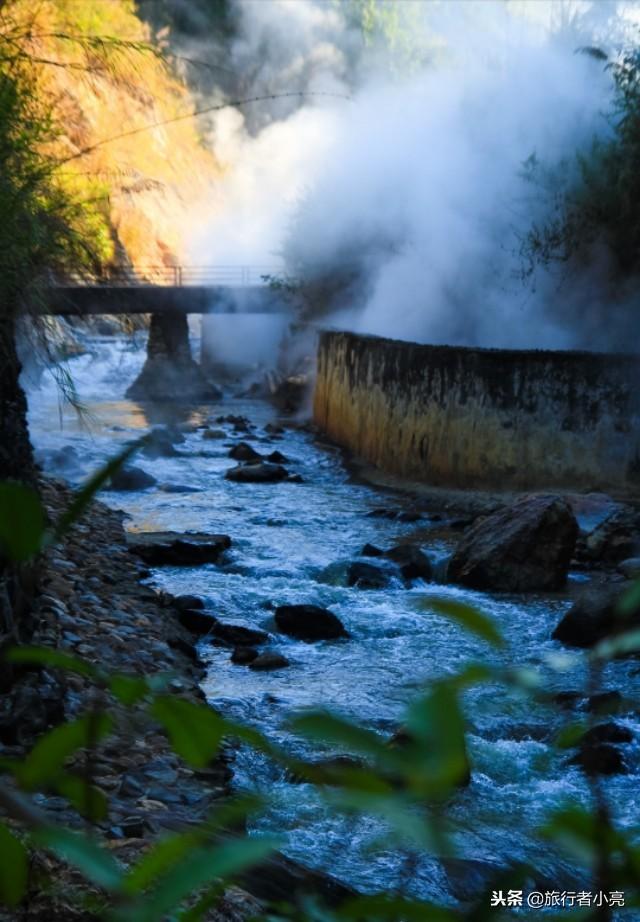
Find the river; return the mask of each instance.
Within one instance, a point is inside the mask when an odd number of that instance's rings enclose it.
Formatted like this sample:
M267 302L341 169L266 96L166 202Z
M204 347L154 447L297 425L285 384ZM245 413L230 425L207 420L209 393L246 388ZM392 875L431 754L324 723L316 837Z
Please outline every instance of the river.
M399 725L405 706L427 681L451 673L474 658L532 666L542 671L547 688L558 691L579 688L586 678L578 664L568 672L554 672L548 659L562 649L549 636L569 602L564 595L512 597L473 593L451 586L416 582L409 588L398 582L383 590L367 591L341 585L342 562L354 559L366 541L385 548L420 531L423 548L435 562L449 553L430 518L411 523L369 515L377 508L414 509L413 500L354 481L337 450L317 442L304 426L287 427L275 441L263 428L277 416L267 403L229 395L215 405L145 409L122 396L144 360L144 348L129 337L90 337L89 352L69 362L85 412L81 419L71 407L61 407L55 385L48 375L29 391L31 437L49 466L66 449L65 477L77 484L124 443L153 425L174 421L186 425L185 442L177 446L180 456L134 462L157 477L158 486L139 492L103 492L102 500L127 512L127 527L136 530L210 531L230 534L234 545L222 566L154 569L151 584L176 594L192 593L202 597L212 612L223 620L274 632L271 647L291 660L290 668L264 673L231 663L229 649L202 644L208 672L203 686L211 703L233 718L252 724L295 753L310 755L309 748L286 729L290 713L311 705L330 708L388 736ZM484 686L465 695L473 782L446 807L450 819L461 827L455 838L461 857L503 865L518 858L530 860L547 882L575 879L575 872L531 833L551 807L588 802L589 792L580 771L550 744L563 717L499 687ZM376 819L336 816L308 784L293 783L282 771L248 750L239 749L234 766L237 787L267 791L273 797L271 809L254 821L254 831L274 830L286 837L286 852L300 861L331 873L363 891L398 887L429 899L453 902L452 881L436 856L420 855L405 880L405 855L393 847L378 845L384 830ZM347 640L306 644L275 633L270 606L287 603L315 603L338 614L352 636ZM278 449L290 459L289 469L303 477L303 483L239 484L224 480L230 444L243 438L260 450ZM471 601L493 616L510 642L508 652L498 653L418 603L436 593ZM630 751L631 772L606 781L616 816L625 826L637 822L638 748L635 742ZM230 438L205 440L197 427L229 413L245 415L255 427L250 439L222 423ZM603 685L637 695L640 683L636 660L607 665ZM634 714L619 718L638 737L640 722ZM189 486L191 493L166 492L165 484ZM576 572L573 582L586 579Z

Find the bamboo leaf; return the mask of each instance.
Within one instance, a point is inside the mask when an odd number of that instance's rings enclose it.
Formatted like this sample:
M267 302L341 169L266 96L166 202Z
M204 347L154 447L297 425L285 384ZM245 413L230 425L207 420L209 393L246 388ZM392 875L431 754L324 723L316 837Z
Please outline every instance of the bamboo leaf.
M34 490L20 483L0 482L0 551L13 562L23 562L33 557L40 551L45 533L46 523L44 511L39 497Z
M21 901L26 891L28 876L28 856L24 846L10 831L5 824L0 823L0 901L6 905L17 906Z
M495 625L493 620L473 606L448 597L428 597L421 602L422 606L452 620L498 649L505 647L505 641L502 635Z
M217 715L208 706L196 704L185 699L159 695L154 700L150 709L152 715L165 729L175 751L193 766L201 768L207 766L217 753L226 730L225 721Z
M48 733L38 741L24 761L17 773L18 780L24 788L31 790L56 781L62 770L65 760L78 750L85 747L107 735L112 727L112 720L106 713L93 716L85 716L75 721L63 724Z

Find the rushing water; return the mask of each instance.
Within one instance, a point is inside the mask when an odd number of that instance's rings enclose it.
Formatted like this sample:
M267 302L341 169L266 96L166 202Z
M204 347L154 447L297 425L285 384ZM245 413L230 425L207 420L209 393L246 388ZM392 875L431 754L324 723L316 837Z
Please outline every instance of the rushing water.
M51 452L71 446L76 450L64 473L73 482L78 482L125 442L156 423L179 422L189 427L178 457L135 461L158 479L158 487L135 493L104 492L103 500L128 512L128 527L138 530L208 531L229 533L234 544L224 565L154 570L153 583L175 594L195 593L223 620L273 631L271 604L312 603L328 607L339 616L352 636L349 640L305 644L274 632L270 647L286 655L292 666L272 673L256 672L230 662L228 649L203 644L208 670L205 687L209 700L228 715L256 726L295 753L311 755L308 746L287 731L287 717L308 705L328 707L389 736L400 722L404 707L428 680L451 673L476 657L536 667L543 672L547 686L558 691L579 688L585 679L580 666L561 674L550 669L549 657L560 650L549 635L569 603L562 596L495 597L443 585L415 583L411 589L397 583L384 590L364 591L338 584L339 562L354 559L365 542L387 547L420 531L423 549L434 559L443 558L449 549L430 533L429 519L412 524L367 515L382 505L400 509L409 501L352 481L337 452L316 443L308 430L288 427L280 439L270 441L263 427L276 416L267 404L230 396L216 405L149 410L123 399L124 390L141 366L145 353L130 340L93 338L90 353L73 360L72 369L87 415L82 422L70 408L60 410L52 382L30 391L30 420L33 442L50 464L58 457ZM588 802L589 793L579 770L550 746L550 737L560 725L558 715L498 687L484 687L466 695L473 777L470 786L456 795L447 809L451 820L460 824L457 845L461 856L504 864L524 857L535 864L543 880L560 885L564 864L530 832L552 806ZM331 813L309 785L293 783L264 759L243 748L236 754L236 784L275 794L271 810L256 821L256 829L276 830L286 837L286 851L303 862L328 871L362 890L399 887L435 899L452 900L450 889L440 861L428 856L415 861L407 881L404 856L393 848L376 845L385 831L373 819L344 817ZM229 445L245 437L226 425L228 440L204 440L197 426L227 413L245 414L256 427L249 441L259 450L280 450L291 460L290 471L301 474L305 482L261 485L231 483L223 473L236 463L228 458ZM493 616L510 642L510 650L500 655L417 603L434 593L472 601ZM637 812L637 746L630 749L631 772L607 782L617 817L624 824L635 824ZM606 667L604 685L638 692L637 662L621 661ZM198 492L176 493L161 489L167 484L191 487ZM636 716L619 718L636 733L640 728Z

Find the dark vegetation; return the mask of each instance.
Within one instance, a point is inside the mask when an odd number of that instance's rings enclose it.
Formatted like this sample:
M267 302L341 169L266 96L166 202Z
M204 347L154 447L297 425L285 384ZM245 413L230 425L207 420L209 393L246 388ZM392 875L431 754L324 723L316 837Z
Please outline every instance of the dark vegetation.
M546 265L555 262L586 264L595 257L605 255L611 285L622 284L636 276L640 267L640 212L638 208L640 181L638 166L640 155L640 51L635 43L608 62L606 53L594 48L580 49L583 53L590 54L610 72L614 83L614 98L611 112L606 115L610 131L607 136L594 139L590 147L578 153L576 179L569 181L565 178L576 174L567 164L546 164L542 158L533 157L525 166L530 179L553 197L554 215L545 225L533 227L525 243L525 251L531 260L530 268L541 262Z

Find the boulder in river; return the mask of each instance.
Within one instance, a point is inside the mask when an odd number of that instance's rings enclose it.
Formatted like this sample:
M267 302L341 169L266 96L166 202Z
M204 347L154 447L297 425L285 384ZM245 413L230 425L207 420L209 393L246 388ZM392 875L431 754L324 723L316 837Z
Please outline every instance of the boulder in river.
M235 664L242 665L248 665L259 656L259 651L254 648L247 646L239 646L233 649L230 660Z
M422 579L427 581L431 580L433 575L431 562L427 556L417 547L411 544L401 544L392 548L386 552L385 556L397 564L400 568L402 575L405 580Z
M288 605L278 606L275 611L275 619L278 629L283 633L305 641L310 641L348 637L349 635L339 618L330 610L314 605L303 604L299 605Z
M261 670L268 671L288 667L290 664L289 660L281 654L271 651L265 651L261 653L249 663L249 668L255 670Z
M186 594L173 597L172 602L173 606L179 610L195 609L199 610L203 610L205 606L203 600L199 597L193 595Z
M376 590L385 588L389 585L390 579L389 573L381 567L373 564L356 561L350 564L347 571L347 585L368 590Z
M235 647L240 646L253 646L264 643L268 640L269 635L266 632L255 629L249 628L239 625L217 622L214 633L215 637Z
M135 491L145 489L156 484L157 479L137 466L129 465L124 465L112 474L108 483L108 488L117 491Z
M175 447L175 443L180 440L184 442L184 436L176 430L170 430L165 427L154 427L147 436L143 445L141 451L147 458L172 457L178 455L178 451Z
M626 559L631 558L640 554L640 513L624 507L610 515L585 537L583 548L583 553L589 560L607 565L615 565Z
M576 601L563 617L553 632L552 637L568 645L581 648L588 648L594 646L606 637L639 626L640 616L623 617L617 613L618 603L624 592L624 587L619 584L612 587L601 587L587 591Z
M246 483L268 483L281 481L287 479L288 473L284 467L267 462L259 462L255 463L242 464L236 467L230 469L225 473L225 478L232 481Z
M598 775L626 774L628 769L622 753L617 746L607 743L581 744L578 754L571 759L569 763L579 765L586 775Z
M246 442L242 441L232 447L229 453L230 458L243 462L250 462L262 460L263 456Z
M148 532L127 535L127 543L130 551L140 557L151 566L171 565L176 566L193 566L217 562L223 552L231 546L231 539L225 535L196 533Z
M190 609L184 608L178 610L178 620L183 626L193 634L203 636L211 634L215 629L218 622L215 617L199 609Z
M623 744L633 742L633 735L629 728L621 725L613 721L608 721L603 723L595 725L585 732L581 741L581 745L594 745L602 743Z
M384 551L380 548L370 543L366 543L363 547L360 553L361 556L372 557L380 557L384 556Z
M223 429L217 428L208 428L202 431L202 438L205 440L218 440L227 438L227 433Z
M268 455L267 456L267 460L272 463L281 464L285 464L289 462L289 460L281 451L275 450Z
M451 581L476 589L515 592L558 589L564 585L578 534L577 522L569 504L561 498L551 495L526 495L511 505L477 521L464 535L449 564L448 576Z

